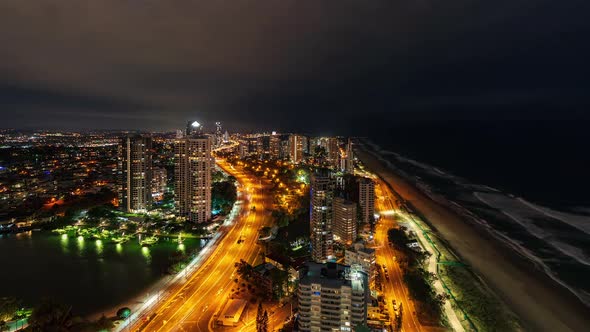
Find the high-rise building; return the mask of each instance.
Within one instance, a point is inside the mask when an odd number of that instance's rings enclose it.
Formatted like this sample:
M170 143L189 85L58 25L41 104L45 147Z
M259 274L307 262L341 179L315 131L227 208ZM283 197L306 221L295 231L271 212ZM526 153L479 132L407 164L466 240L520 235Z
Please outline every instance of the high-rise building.
M214 143L217 148L223 144L223 137L222 126L221 122L216 122L215 124L216 128L215 135L215 141Z
M289 153L290 161L293 163L299 163L303 161L304 153L304 143L305 137L300 135L290 135L289 138Z
M333 201L335 186L335 181L329 170L318 170L311 175L310 196L310 235L312 250L312 259L317 262L324 262L331 258L333 251L333 232L332 228L333 216Z
M327 138L327 147L328 161L331 166L331 167L336 168L338 167L338 163L340 156L340 146L339 148L338 138L334 137L331 137Z
M299 317L298 324L298 330L303 332L312 331L354 331L354 327L367 325L367 304L369 300L369 288L367 275L357 266L348 266L335 263L320 264L311 262L303 266L299 273L298 306Z
M201 223L209 220L211 213L211 188L212 186L211 173L213 162L211 151L212 147L212 137L201 135L190 135L175 140L175 199L179 214L185 217L192 222Z
M185 133L186 136L196 135L201 134L202 127L201 126L197 121L187 121L187 123Z
M352 141L349 137L346 150L345 168L345 172L350 174L354 174L354 154L352 146Z
M257 155L259 159L269 159L270 151L270 142L271 136L267 134L256 135L256 155Z
M359 203L361 211L361 221L364 223L371 223L374 221L375 203L375 184L371 179L367 178L362 178L359 182Z
M154 167L152 175L152 197L156 200L161 200L166 192L167 186L167 170L162 167Z
M333 200L333 231L334 239L343 243L350 244L357 239L357 204L340 197L335 197Z
M280 159L280 150L281 140L280 136L275 133L273 133L270 137L269 146L270 144L270 158L276 160Z
M133 135L121 138L118 148L118 192L119 206L127 211L132 212L146 211L150 206L152 202L152 140L150 136Z

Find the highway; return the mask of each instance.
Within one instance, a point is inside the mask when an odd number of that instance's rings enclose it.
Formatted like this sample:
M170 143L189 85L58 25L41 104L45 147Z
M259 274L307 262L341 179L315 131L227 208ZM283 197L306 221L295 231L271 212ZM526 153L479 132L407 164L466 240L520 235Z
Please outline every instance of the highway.
M186 277L186 282L180 286L169 291L170 295L160 302L152 312L156 315L147 323L138 323L130 327L129 331L147 331L151 332L178 331L208 331L214 328L215 315L220 313L228 298L236 276L234 264L242 258L250 263L260 262L261 249L257 244L258 230L271 222L270 213L272 198L268 190L270 186L259 180L248 176L240 170L231 166L222 160L217 160L218 165L231 175L235 176L241 186L243 205L242 213L234 224L228 229L216 248L202 265L192 274ZM256 305L249 305L245 314L246 318L255 316ZM252 207L256 207L255 211L251 211ZM242 238L242 244L237 243Z
M389 279L382 278L383 294L386 299L386 303L393 322L394 314L392 300L396 299L397 304L401 303L403 308L402 325L403 332L418 331L422 331L423 329L415 314L416 310L414 305L410 298L407 287L403 281L403 275L401 269L395 259L396 254L389 244L387 232L389 229L397 226L392 212L394 209L393 195L385 185L377 178L373 178L376 183L375 190L375 203L377 211L381 216L376 228L375 234L376 252L376 260L382 267L386 267Z
M380 211L381 219L375 235L377 243L385 243L376 252L378 264L386 263L389 270L392 265L395 271L389 271L390 277L389 287L384 287L385 291L395 297L398 302L399 296L403 296L402 301L404 310L403 319L403 327L404 331L412 331L419 330L421 326L414 314L411 315L412 322L406 326L407 319L410 314L406 309L406 302L412 306L411 314L415 312L415 308L412 301L407 301L409 297L406 286L403 283L401 269L392 257L395 253L391 247L387 245L388 241L387 231L395 225L395 216L404 219L417 235L424 249L431 253L426 265L427 270L433 274L437 274L435 250L429 242L425 239L423 234L407 216L401 212L394 202L396 197L380 178L376 177L372 177L376 183L376 209ZM453 331L460 332L464 331L462 324L452 307L450 301L445 301L443 308L444 313ZM439 279L433 283L436 292L440 294L446 293Z

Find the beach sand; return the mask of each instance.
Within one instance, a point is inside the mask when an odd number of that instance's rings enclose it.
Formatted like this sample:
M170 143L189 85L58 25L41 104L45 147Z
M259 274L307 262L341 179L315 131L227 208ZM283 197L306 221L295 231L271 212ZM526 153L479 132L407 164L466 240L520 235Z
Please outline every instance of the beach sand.
M456 253L484 280L521 320L527 331L590 331L590 309L571 293L535 267L481 227L464 220L449 209L433 201L390 169L376 158L367 152L357 149L357 156L369 170L377 174L405 199L411 202L415 208L421 212L433 229L437 231L442 238L446 239Z

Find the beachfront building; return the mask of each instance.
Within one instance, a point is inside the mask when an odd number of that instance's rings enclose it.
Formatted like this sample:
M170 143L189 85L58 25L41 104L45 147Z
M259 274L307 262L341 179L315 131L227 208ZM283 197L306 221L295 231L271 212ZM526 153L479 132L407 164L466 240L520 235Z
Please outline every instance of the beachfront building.
M362 178L359 182L359 204L361 212L361 222L366 223L371 223L374 221L375 207L375 185L372 179L366 178Z
M299 313L298 330L303 332L310 331L354 331L355 326L365 326L367 321L367 304L369 299L368 275L356 267L352 267L335 263L328 263L324 264L309 262L300 271L298 295L298 309Z
M358 265L367 274L369 279L369 283L372 285L374 281L376 274L376 262L375 249L366 247L361 243L356 243L350 248L345 250L345 264L351 266Z
M333 229L334 239L342 243L349 244L356 240L357 234L357 204L340 197L335 197L333 200Z
M310 236L312 249L312 259L317 262L324 262L332 257L333 251L333 231L332 227L333 217L333 199L336 182L329 170L321 169L311 174L310 197L311 202L310 221L310 228L311 232Z

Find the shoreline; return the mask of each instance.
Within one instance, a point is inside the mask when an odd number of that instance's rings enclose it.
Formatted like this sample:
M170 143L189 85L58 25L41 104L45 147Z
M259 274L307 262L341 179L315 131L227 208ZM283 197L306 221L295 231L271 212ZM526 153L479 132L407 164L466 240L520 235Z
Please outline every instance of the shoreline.
M404 179L395 173L369 152L360 147L356 152L359 158L367 168L378 175L400 195L413 204L416 209L426 217L426 222L449 243L451 248L482 277L485 282L519 318L526 329L541 331L581 331L590 326L590 310L576 296L542 272L535 269L532 263L522 258L518 253L501 242L486 230L464 219L449 208L434 201Z

